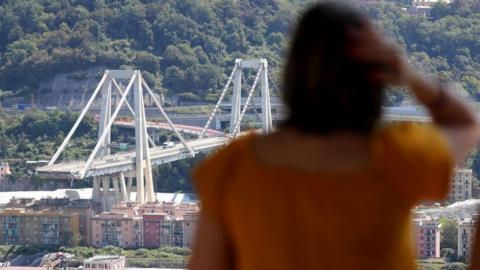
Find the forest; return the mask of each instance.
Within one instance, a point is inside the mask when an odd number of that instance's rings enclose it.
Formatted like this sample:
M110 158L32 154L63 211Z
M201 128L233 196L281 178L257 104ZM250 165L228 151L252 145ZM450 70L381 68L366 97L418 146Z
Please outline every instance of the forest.
M0 7L0 88L4 95L29 95L35 90L39 82L52 77L59 73L101 66L112 69L125 68L137 68L145 71L145 77L157 90L169 95L178 95L188 100L214 100L219 89L225 82L225 74L231 70L235 58L267 57L273 69L279 68L283 54L286 34L295 17L293 5L274 1L239 1L235 5L234 1L164 0L159 1L121 0L116 1L102 0L89 1L82 0L6 0Z
M159 91L191 101L215 101L230 71L235 58L267 57L274 77L281 78L282 65L291 30L298 15L310 1L276 0L217 0L213 1L201 0L93 0L4 0L0 6L0 96L20 95L27 96L34 92L40 81L53 78L57 73L81 70L98 66L114 69L121 68L136 68L144 70L146 79ZM412 14L407 11L409 1L397 0L376 5L364 5L364 9L386 33L404 47L413 62L428 74L438 74L444 79L454 83L459 92L476 99L480 86L480 43L478 39L480 18L480 3L476 1L456 1L453 5L440 4L434 7L427 16ZM404 102L405 95L401 91L388 94L387 105L394 105Z
M212 102L216 99L231 70L235 58L267 57L273 75L280 83L283 61L292 29L298 15L312 1L290 0L101 0L6 0L0 2L0 98L11 96L28 96L35 92L41 81L50 79L60 72L72 72L98 66L114 69L121 68L136 68L144 70L145 78L156 91L188 101ZM480 77L480 1L456 1L453 5L437 4L426 16L408 12L409 1L394 0L376 5L361 6L383 31L402 46L412 62L428 75L436 74L454 85L454 89L464 96L476 101L479 99ZM0 158L16 163L15 172L20 175L28 170L24 164L26 160L48 159L68 131L76 117L74 113L32 111L23 115L0 114ZM188 172L197 159L158 167L155 171L158 187L163 191L192 191ZM87 119L80 128L80 134L62 156L64 160L78 159L89 153L84 149L93 149L96 129L93 119ZM406 91L388 91L385 105L411 104L412 100ZM467 163L480 177L480 154L475 153ZM125 141L133 140L127 131L115 130L112 135Z

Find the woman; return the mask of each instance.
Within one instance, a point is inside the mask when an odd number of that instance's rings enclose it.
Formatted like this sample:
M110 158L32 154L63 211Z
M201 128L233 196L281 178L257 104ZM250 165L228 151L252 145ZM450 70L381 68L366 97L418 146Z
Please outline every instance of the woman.
M201 219L191 263L191 270L242 269L415 269L410 214L413 206L424 200L443 200L447 194L452 168L474 144L479 137L479 128L473 113L463 101L454 96L441 84L434 80L425 79L413 68L395 45L375 31L366 17L351 7L330 3L315 5L304 14L296 30L287 60L283 86L285 102L290 112L285 124L272 134L247 136L234 142L205 161L195 172L194 178L202 204ZM389 85L408 87L417 100L428 108L434 121L432 126L408 124L384 126L379 125L384 88Z
M475 234L475 242L472 254L471 256L472 260L471 270L480 270L480 228L478 220L477 221L477 228Z

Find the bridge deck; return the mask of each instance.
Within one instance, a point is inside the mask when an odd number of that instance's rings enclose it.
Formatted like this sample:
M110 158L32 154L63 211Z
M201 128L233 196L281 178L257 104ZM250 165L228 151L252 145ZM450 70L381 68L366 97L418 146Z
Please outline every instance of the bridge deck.
M84 177L108 175L135 170L135 152L127 152L107 156L95 160L87 171ZM38 175L61 179L81 179L81 171L85 165L85 161L75 161L71 162L62 162L57 164L49 165L37 168ZM150 148L150 153L152 165L157 165L191 157L190 153L179 143L170 148L158 147ZM226 137L212 137L187 141L188 145L196 152L203 152L212 150L227 144L230 138ZM407 114L403 115L387 113L384 116L384 120L388 122L431 122L431 117L424 115L415 115ZM132 124L128 122L121 122L117 124L128 126Z
M135 152L126 152L111 155L95 160L87 171L84 177L107 175L135 170ZM64 162L56 164L44 166L37 168L37 172L40 176L44 176L53 178L70 179L81 179L81 171L85 165L85 161L76 161L72 162ZM170 148L158 147L150 148L150 153L152 165L166 163L186 158L191 157L190 153L179 143ZM229 137L214 137L212 138L205 138L187 141L187 143L196 153L208 151L212 150L227 144Z

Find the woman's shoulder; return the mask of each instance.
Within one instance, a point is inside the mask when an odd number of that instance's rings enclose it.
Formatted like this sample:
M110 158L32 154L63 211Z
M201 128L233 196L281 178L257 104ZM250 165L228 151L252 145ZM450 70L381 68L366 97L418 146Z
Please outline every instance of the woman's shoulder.
M437 143L446 144L446 139L439 128L434 125L430 124L408 123L394 123L392 124L386 124L377 130L375 138L376 141L391 146L398 146L402 147L414 146L418 147Z
M443 198L448 190L448 185L454 164L450 148L446 138L438 127L430 124L406 123L400 124L392 124L383 127L377 132L376 141L375 139L377 159L390 182L395 184L396 188L411 196L414 200L421 199L439 199Z
M240 158L243 152L245 152L249 146L250 142L258 135L252 134L247 135L233 139L225 146L217 150L200 163L195 170L195 174L202 174L203 172L216 171L222 169L229 168L230 166L235 160Z
M401 123L397 124L389 124L379 129L376 134L375 139L376 149L384 155L390 156L399 161L418 161L418 158L429 158L441 156L446 159L450 159L451 151L446 138L439 128L431 124L407 123Z

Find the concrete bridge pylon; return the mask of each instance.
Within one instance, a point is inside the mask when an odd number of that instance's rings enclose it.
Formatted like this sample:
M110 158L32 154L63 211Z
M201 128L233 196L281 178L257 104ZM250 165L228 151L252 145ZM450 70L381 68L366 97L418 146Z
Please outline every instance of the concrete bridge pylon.
M143 78L139 70L106 70L90 99L72 128L50 161L48 165L54 164L75 132L87 112L96 98L101 94L101 109L98 133L98 140L93 150L86 161L78 176L82 179L94 160L102 159L102 157L110 155L111 133L111 128L121 108L126 106L134 118L135 124L135 166L134 170L136 182L136 201L142 203L156 201L150 156L150 145L156 147L147 132L145 109L145 98L149 97L159 110L188 152L194 155L194 151L186 142L165 113L161 104ZM127 183L123 172L118 175L110 176L94 176L92 197L103 205L104 210L110 210L112 201L126 201L130 199L129 193L131 189L132 182ZM112 94L116 90L122 96L118 104L112 104ZM123 88L117 81L126 81L129 83ZM127 97L133 97L133 107L129 102ZM130 176L129 181L134 181ZM110 193L112 187L114 193Z
M227 144L231 139L240 134L241 123L252 100L254 92L259 84L261 89L262 128L264 133L272 132L272 120L268 74L268 63L265 58L248 60L236 59L233 70L212 113L197 140L186 141L172 122L165 112L161 103L143 78L140 70L106 70L97 86L71 129L47 165L36 169L38 173L46 175L56 175L73 179L93 178L92 198L96 201L102 203L104 212L110 210L114 202L130 200L132 192L136 190L135 202L144 203L156 201L152 171L152 164L161 164L195 156L197 152L210 151ZM86 160L71 162L59 162L55 164L74 134L96 98L101 98L99 124L96 144ZM135 139L135 152L111 153L111 128L122 108L130 112L134 119ZM169 149L157 147L147 132L147 125L145 104L149 102L155 105L180 142ZM229 87L233 82L233 88L229 134L216 135L207 138L203 138L207 131L227 92ZM249 91L245 103L241 99L242 73L243 69L252 69L257 71L254 82Z

